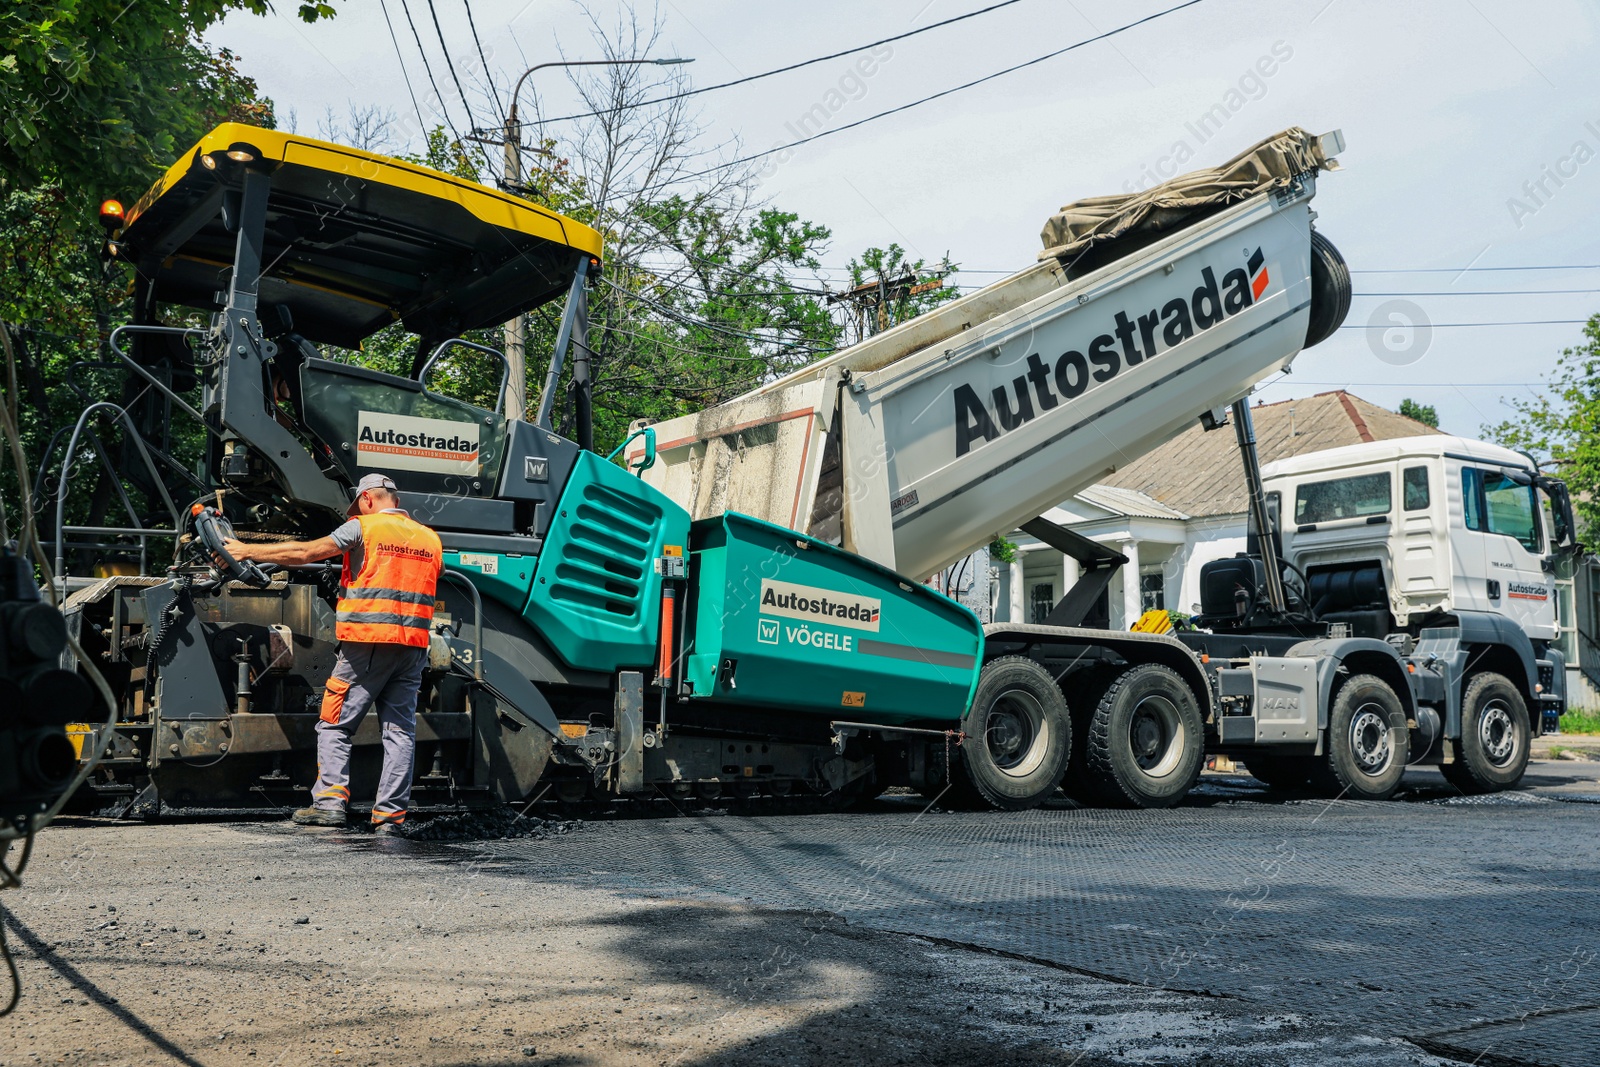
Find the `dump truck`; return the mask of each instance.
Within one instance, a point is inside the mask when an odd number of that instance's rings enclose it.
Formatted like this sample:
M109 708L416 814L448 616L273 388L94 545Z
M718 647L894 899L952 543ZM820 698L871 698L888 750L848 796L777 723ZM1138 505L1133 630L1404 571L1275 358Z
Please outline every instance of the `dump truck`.
M1323 623L1290 600L1249 432L1249 389L1337 328L1349 304L1349 275L1308 205L1343 140L1289 129L1224 165L1134 197L1078 201L1051 219L1037 264L717 409L633 432L608 458L554 432L553 408L569 351L575 392L587 391L586 291L605 266L597 232L527 200L407 163L282 132L226 123L203 138L130 210L105 209L110 260L131 265L133 319L108 344L129 382L124 401L91 403L39 480L56 501L55 548L69 626L117 692L120 716L91 789L126 808L261 808L300 799L313 779L316 711L333 656L333 568L275 569L228 558L225 540L319 537L339 521L363 472L389 473L410 513L439 531L446 562L419 709L414 803L420 808L557 798L814 794L841 805L896 785L1004 810L1033 807L1067 786L1117 804L1175 804L1195 781L1207 743L1292 755L1357 795L1387 795L1423 705L1449 709L1472 665L1438 655L1435 629L1413 649ZM1237 585L1259 590L1206 634L1111 633L1078 625L1121 557L1037 517L1049 505L1198 419L1220 427L1231 416L1249 465L1260 537ZM1041 625L989 625L919 580L1017 523L1084 560L1085 578ZM536 416L512 419L430 387L442 359L482 359L507 379L504 355L458 335L558 304L561 325ZM165 514L158 526L127 499L128 526L71 526L64 512L82 440ZM398 321L419 339L409 375L388 374L327 357ZM353 792L371 795L378 765L377 723L357 732ZM73 578L66 562L131 542L140 563ZM1375 707L1386 763L1375 773L1349 720ZM193 471L172 457L177 424L204 436L204 461ZM120 461L93 434L102 414L124 430ZM170 563L151 565L151 544L174 540Z

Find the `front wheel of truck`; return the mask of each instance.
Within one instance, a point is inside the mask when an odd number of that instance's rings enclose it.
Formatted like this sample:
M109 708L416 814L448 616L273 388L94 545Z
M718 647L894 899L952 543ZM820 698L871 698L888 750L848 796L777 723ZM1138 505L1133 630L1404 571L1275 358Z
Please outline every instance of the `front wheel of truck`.
M1016 656L998 658L983 666L971 709L964 719L958 792L974 795L990 807L1002 810L1025 810L1038 806L1059 788L1070 753L1070 722L1065 701L1052 676L1032 660Z
M1409 756L1409 735L1404 707L1392 688L1381 678L1368 674L1351 675L1340 688L1330 711L1324 758L1314 767L1313 782L1328 796L1361 800L1387 800L1398 790Z
M1462 700L1460 761L1441 767L1448 780L1466 793L1487 793L1515 786L1524 773L1530 754L1530 717L1522 695L1509 679L1498 673L1484 672L1473 676L1467 685Z

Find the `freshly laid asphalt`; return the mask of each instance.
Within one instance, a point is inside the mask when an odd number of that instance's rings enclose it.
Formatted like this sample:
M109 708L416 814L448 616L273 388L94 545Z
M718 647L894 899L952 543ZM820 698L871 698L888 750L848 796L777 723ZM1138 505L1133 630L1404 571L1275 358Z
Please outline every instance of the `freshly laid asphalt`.
M644 817L594 817L530 837L456 842L379 841L355 832L296 832L282 823L62 824L45 831L22 891L5 895L26 992L19 1013L0 1022L0 1063L935 1063L1540 1064L1586 1067L1600 1062L1600 762L1536 761L1519 792L1463 798L1431 771L1409 772L1403 797L1388 803L1278 798L1244 775L1208 775L1184 807L1159 813L1055 805L1021 815L953 812L892 796L851 814L743 814L723 808Z

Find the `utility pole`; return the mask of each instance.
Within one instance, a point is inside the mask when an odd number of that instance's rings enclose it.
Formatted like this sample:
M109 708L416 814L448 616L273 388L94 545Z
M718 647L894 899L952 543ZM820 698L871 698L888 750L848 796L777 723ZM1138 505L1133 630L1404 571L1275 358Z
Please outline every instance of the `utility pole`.
M525 419L527 409L527 386L525 340L526 315L519 313L503 326L505 354L510 371L504 414L507 419ZM503 145L504 182L514 191L521 180L520 149L520 133L515 124L515 99L505 127Z
M515 195L524 195L520 154L521 124L518 117L518 100L522 86L529 76L537 70L554 67L597 66L677 65L694 62L692 58L674 58L652 59L615 59L580 61L558 61L535 65L524 72L517 81L503 131L503 186ZM525 316L520 314L503 326L505 354L510 372L504 413L507 418L525 419L528 405L527 384ZM589 365L586 336L582 342L581 362L575 360L575 372L582 371L587 379ZM586 307L582 315L587 322Z
M827 296L827 304L848 304L856 326L856 344L896 324L892 308L915 295L942 288L944 280L937 278L919 282L914 273L908 271L900 277L892 279L881 276L876 280L866 282L849 290Z

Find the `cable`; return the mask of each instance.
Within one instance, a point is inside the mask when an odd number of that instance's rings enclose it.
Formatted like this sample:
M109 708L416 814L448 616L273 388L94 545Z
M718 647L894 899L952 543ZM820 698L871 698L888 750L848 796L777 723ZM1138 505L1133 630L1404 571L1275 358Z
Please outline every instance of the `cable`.
M1570 265L1540 265L1489 267L1481 267L1471 266L1459 268L1376 268L1352 270L1351 273L1403 274L1408 273L1457 273L1480 272L1518 271L1569 270L1579 270L1600 269L1600 264L1584 265L1580 263Z
M448 45L445 39L438 19L434 0L425 0L441 47L442 56L463 105L468 127L472 127L472 109L466 97L451 58Z
M1382 293L1384 292L1356 292L1351 295L1358 297L1368 296L1373 297L1425 297L1448 296L1500 296L1523 295L1584 294L1600 292L1600 289L1584 289L1505 290L1491 291L1423 291Z
M998 3L897 35L852 48L796 63L732 81L690 90L639 103L543 120L546 123L568 121L602 116L636 107L646 107L682 99L763 79L905 39L1009 6L1021 0L1004 0Z
M462 138L454 126L443 101L443 96L438 87L413 19L409 10L408 0L401 0L402 8L420 54L431 86L439 103L439 110L455 141L461 144ZM467 118L470 122L470 110Z
M380 0L380 4L406 85L419 122L419 131L426 142L427 124L414 92L409 73L408 67L404 60L387 8L387 0Z
M637 292L625 289L603 276L601 281L612 289L626 297L633 299L686 326L705 329L740 339L805 351L812 354L821 354L827 351L798 343L763 337L699 319L666 305L660 304Z
M1416 328L1455 328L1571 324L1586 324L1590 319L1568 319L1566 320L1534 320L1456 323L1443 323L1409 324ZM1357 329L1391 329L1396 327L1392 324L1351 324L1339 326L1340 330Z
M1068 52L1108 38L1154 20L1203 2L1203 0L1188 0L1182 3L1036 58L867 117L796 141L712 167L706 170L677 177L672 181L685 181L709 175L803 145L819 139L837 134L988 82L1057 57Z
M14 871L3 861L11 846L11 839L5 840L0 848L0 880L0 889L17 888L21 883L21 877L28 865L39 825L41 820L32 816L27 816L27 828L24 832L24 845L22 855L17 867Z
M489 68L486 56L477 31L472 13L470 0L463 0L470 29L480 60L483 65L488 86L491 90L489 95L495 111L499 115L502 128L506 125L507 119L505 113L498 100L498 96L493 91L493 75Z

